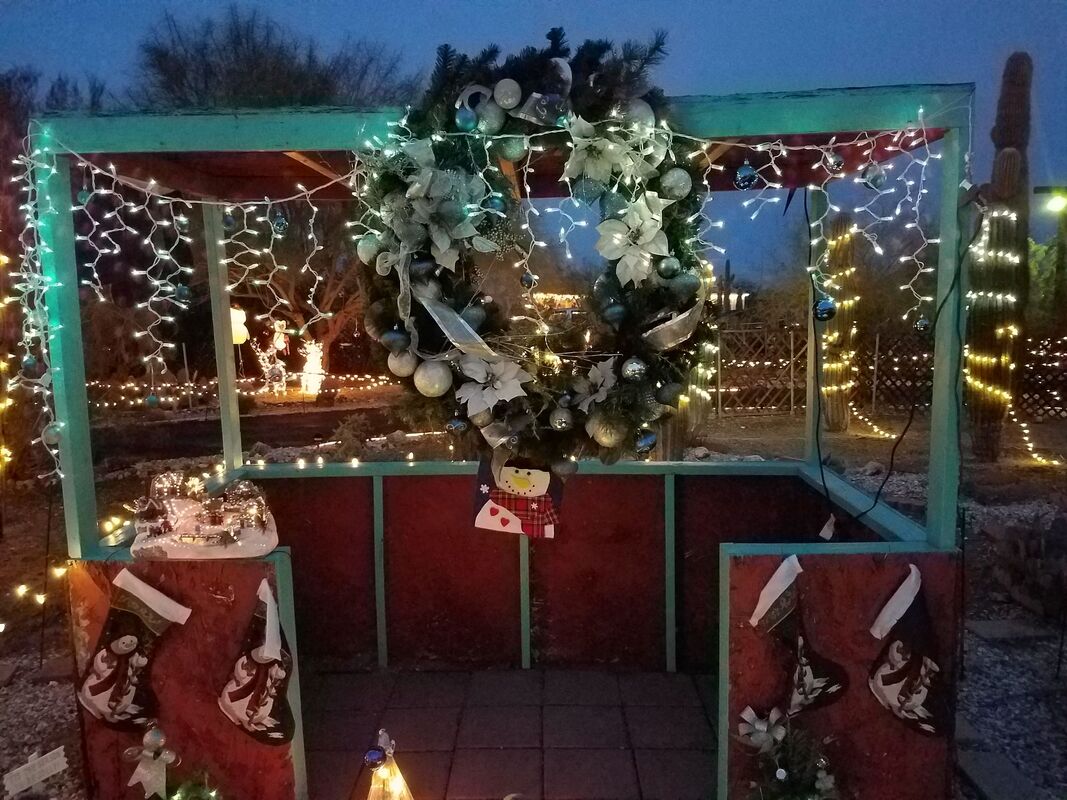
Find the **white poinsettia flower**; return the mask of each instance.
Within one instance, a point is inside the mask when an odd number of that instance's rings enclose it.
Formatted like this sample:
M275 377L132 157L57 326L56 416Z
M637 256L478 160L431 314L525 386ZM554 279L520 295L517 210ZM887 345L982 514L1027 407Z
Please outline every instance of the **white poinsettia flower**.
M665 159L668 149L668 141L666 136L658 133L649 135L633 136L625 150L625 157L619 168L623 180L628 183L649 181L659 175L659 167Z
M579 408L583 413L587 413L592 405L604 401L610 389L616 384L617 380L614 366L616 361L616 357L611 357L592 366L587 373L587 377L580 385L578 394Z
M594 126L580 117L576 117L569 126L573 147L563 172L564 177L575 178L584 175L591 179L607 183L610 179L613 172L619 170L627 159L627 147L617 139L599 135Z
M617 261L616 272L621 285L632 283L637 286L647 278L652 270L652 256L669 256L669 249L666 234L662 231L663 211L672 201L663 199L653 192L647 192L631 203L622 218L606 220L596 227L600 237L597 243L597 250L605 258L611 261Z
M473 415L492 408L500 401L507 401L527 394L520 384L531 381L535 378L514 362L505 360L489 362L476 356L464 355L459 358L459 366L462 373L471 379L458 387L455 394L458 401L466 403L468 415Z

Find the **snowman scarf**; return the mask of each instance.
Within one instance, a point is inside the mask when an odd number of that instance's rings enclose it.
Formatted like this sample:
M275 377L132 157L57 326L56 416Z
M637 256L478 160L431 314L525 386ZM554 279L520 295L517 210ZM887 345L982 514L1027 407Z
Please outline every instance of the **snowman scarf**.
M514 515L520 520L522 533L533 538L544 538L546 526L559 524L559 515L553 504L551 496L547 493L536 497L525 497L509 493L503 490L494 488L490 490L489 496L491 501Z

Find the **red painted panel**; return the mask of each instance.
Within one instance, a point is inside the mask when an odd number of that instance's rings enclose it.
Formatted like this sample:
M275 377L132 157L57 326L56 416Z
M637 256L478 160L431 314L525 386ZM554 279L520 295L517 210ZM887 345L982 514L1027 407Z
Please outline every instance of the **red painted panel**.
M957 560L954 554L900 554L887 556L863 555L799 556L804 572L797 580L806 629L813 650L847 668L851 686L836 704L800 714L798 722L820 739L833 736L826 752L843 794L871 800L931 800L952 796L951 738L929 738L911 730L880 705L867 686L868 672L884 645L868 632L879 611L907 575L909 562L917 565L922 573L922 587L938 645L939 664L954 697L956 643L958 619ZM729 724L734 731L741 712L748 705L763 713L787 696L791 665L782 662L773 637L749 627L748 619L765 584L783 559L777 555L732 558L730 571ZM753 761L750 749L730 738L730 798L749 798L748 777Z
M531 588L533 611L533 646L537 661L544 665L610 664L617 667L656 670L664 667L664 582L663 477L597 475L571 477L564 489L560 530L556 539L531 542Z
M112 562L79 562L68 572L76 648L79 654L91 651L101 633L108 610L112 580L125 565L138 577L192 610L186 625L172 625L157 642L149 677L159 702L159 724L183 762L169 773L177 779L201 777L206 770L224 797L266 800L293 800L295 789L289 746L260 745L226 718L216 702L230 675L257 600L256 592L263 577L274 577L271 566L260 561L228 561L138 562L128 565ZM137 733L115 731L82 710L85 759L90 796L102 800L143 799L143 791L125 786L135 766L121 759L124 748L141 744Z
M263 480L259 484L265 492L277 523L281 544L291 547L297 622L299 632L298 645L301 655L316 657L317 665L329 667L366 667L376 662L376 636L374 603L372 478L312 478Z
M716 670L718 658L719 545L731 542L786 542L815 541L828 516L826 502L823 495L798 478L787 476L678 476L675 482L677 494L676 508L678 656L680 669L702 672ZM839 513L835 541L873 540L878 538L860 523L847 522L845 514Z
M404 476L384 478L387 615L390 665L441 668L460 666L518 666L521 656L519 594L518 541L514 534L478 530L473 527L475 476Z

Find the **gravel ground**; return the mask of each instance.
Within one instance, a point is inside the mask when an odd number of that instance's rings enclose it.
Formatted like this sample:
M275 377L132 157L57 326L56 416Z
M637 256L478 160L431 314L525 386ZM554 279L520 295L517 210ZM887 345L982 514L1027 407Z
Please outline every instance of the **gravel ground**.
M64 746L69 769L45 782L43 794L55 800L86 800L82 771L82 752L73 689L70 681L52 682L34 682L31 677L38 667L39 654L35 652L15 657L0 658L0 665L15 664L17 672L11 682L0 691L0 773L5 773L24 763L36 751L40 756L62 745ZM54 648L48 656L69 656L69 650Z

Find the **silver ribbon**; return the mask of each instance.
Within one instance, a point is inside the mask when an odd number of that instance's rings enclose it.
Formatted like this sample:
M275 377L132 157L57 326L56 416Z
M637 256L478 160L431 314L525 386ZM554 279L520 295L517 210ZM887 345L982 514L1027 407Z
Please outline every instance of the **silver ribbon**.
M642 334L642 338L649 346L658 351L666 351L683 343L693 335L700 321L706 298L706 292L702 281L694 306L688 310L679 314L671 319L656 326Z
M496 361L500 358L456 311L446 304L430 296L427 288L416 284L412 285L408 280L410 291L426 310L438 325L452 344L462 353L479 357L489 361ZM402 273L402 294L404 290L404 279L407 274L406 268ZM409 300L408 313L410 317L410 298Z

